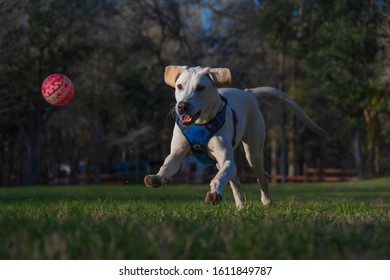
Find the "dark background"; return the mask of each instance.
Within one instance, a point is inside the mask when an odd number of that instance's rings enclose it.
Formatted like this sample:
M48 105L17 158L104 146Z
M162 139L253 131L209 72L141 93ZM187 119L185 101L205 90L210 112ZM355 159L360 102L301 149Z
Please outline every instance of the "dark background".
M171 64L194 66L227 67L231 69L234 87L243 88L262 86L273 86L284 90L298 102L312 118L330 134L331 139L324 139L303 126L278 100L262 99L260 106L265 116L267 128L266 168L272 174L302 175L304 163L312 167L336 167L351 171L361 178L390 175L390 105L388 83L390 79L390 15L384 1L362 0L239 1L231 0L220 1L162 0L127 1L112 0L98 1L37 1L4 1L0 2L0 185L43 184L67 171L73 174L91 174L95 182L101 182L103 174L112 173L114 166L124 162L132 164L138 175L129 181L138 182L145 172L153 172L169 152L170 140L174 122L169 112L174 104L173 90L163 83L164 67ZM74 98L68 105L58 108L45 102L40 93L40 87L43 80L52 73L63 73L73 80L75 88ZM241 150L237 150L237 162L241 173L248 169Z

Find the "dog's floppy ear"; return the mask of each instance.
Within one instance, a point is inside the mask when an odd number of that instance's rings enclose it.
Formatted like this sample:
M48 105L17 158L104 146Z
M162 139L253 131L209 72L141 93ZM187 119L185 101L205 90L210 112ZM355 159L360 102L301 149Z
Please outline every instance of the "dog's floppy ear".
M231 83L231 73L229 68L212 68L210 71L210 75L217 88L226 87L230 85Z
M164 80L166 84L172 87L176 87L175 86L176 81L180 75L186 68L185 66L170 65L165 67Z

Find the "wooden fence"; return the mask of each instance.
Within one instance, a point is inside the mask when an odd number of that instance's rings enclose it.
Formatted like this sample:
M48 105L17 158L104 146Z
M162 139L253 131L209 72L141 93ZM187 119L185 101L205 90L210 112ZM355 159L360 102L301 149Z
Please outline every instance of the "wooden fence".
M279 182L305 182L303 183L312 182L336 182L353 181L358 179L357 175L355 170L347 170L343 168L322 168L308 167L306 163L303 166L303 175L290 175L272 174L269 180L274 183ZM251 182L255 182L257 177L252 173L243 173L239 175L242 181Z
M303 166L303 175L288 175L284 176L277 174L271 176L274 181L281 182L334 182L353 181L358 179L357 175L355 170L351 170L349 171L343 168L322 168L308 167L305 163Z
M126 163L120 165L116 165L110 173L103 172L98 175L92 173L80 175L81 174L70 174L70 176L60 177L62 176L49 176L41 183L52 184L81 184L100 183L104 184L127 183L143 183L143 176L151 172L150 167L147 162L142 162L142 164ZM274 183L281 182L340 182L357 180L358 178L354 170L349 171L343 168L320 168L308 167L307 164L303 164L303 175L288 175L284 176L279 174L272 174L269 180ZM215 175L216 171L215 169L206 168L197 170L197 168L189 164L189 168L182 168L179 173L172 178L172 183L184 183L188 184L195 183L201 184L210 182ZM238 174L241 181L247 183L256 182L256 178L253 172L242 172Z

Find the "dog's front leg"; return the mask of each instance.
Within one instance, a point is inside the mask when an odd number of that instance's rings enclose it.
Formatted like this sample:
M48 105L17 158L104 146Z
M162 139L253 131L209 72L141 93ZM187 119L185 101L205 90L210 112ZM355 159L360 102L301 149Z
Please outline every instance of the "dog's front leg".
M217 162L217 167L219 170L215 177L212 180L210 184L210 192L207 193L205 200L206 203L211 204L216 204L222 200L222 193L224 188L230 180L236 176L237 170L236 165L234 161L234 153L233 148L230 143L224 143L226 138L219 138L215 137L214 139L212 138L209 143L209 147L212 155L216 158Z
M156 188L166 184L169 178L171 177L179 171L181 163L186 155L188 155L190 151L190 147L186 139L180 131L176 124L173 134L171 145L171 152L166 158L158 173L155 175L149 175L145 176L144 180L145 186Z

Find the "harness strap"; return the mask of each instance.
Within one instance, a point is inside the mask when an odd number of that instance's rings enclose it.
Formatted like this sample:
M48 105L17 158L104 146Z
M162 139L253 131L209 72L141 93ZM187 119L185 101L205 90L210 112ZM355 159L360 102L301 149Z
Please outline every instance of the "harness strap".
M236 143L235 142L236 135L237 131L236 133L237 127L236 129L238 121L236 113L233 109L231 109L233 114L233 117L234 129L232 142L233 150L234 148Z
M208 142L213 135L224 125L226 116L227 99L221 95L220 96L225 103L221 111L219 111L215 117L207 123L202 125L197 124L193 124L189 126L186 126L180 123L180 119L179 115L176 115L176 122L179 127L189 143L191 147L191 151L194 157L199 161L207 165L213 165L216 163L215 160L210 158L207 152L207 146ZM232 109L233 116L234 130L232 142L233 148L235 145L237 118L235 111Z
M233 109L231 109L233 117L234 130L233 133L232 144L233 148L235 147L235 143L236 133L237 128L236 128L238 121L236 113ZM220 95L222 100L225 102L225 106L223 110L225 110L226 105L228 104L228 100L224 96Z

